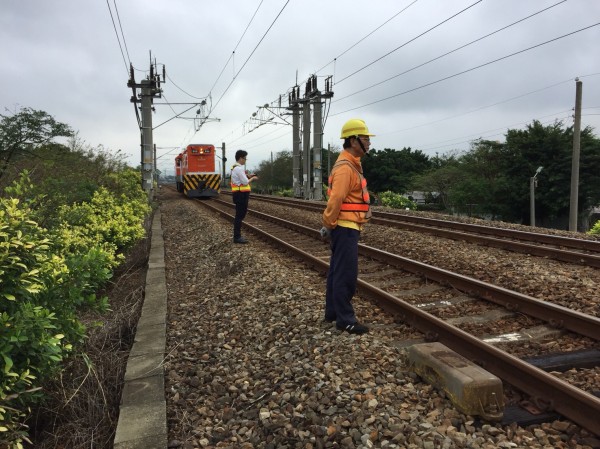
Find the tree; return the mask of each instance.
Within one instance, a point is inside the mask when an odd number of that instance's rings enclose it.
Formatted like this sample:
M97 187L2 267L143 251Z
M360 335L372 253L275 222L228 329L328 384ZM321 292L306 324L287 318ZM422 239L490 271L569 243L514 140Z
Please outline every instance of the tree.
M372 150L369 152L369 156L363 158L362 163L366 179L368 180L369 190L377 192L390 191L402 194L410 190L412 186L412 181L415 175L421 174L431 167L429 157L419 150L414 151L410 148L404 148L399 151L387 148L382 151Z
M536 212L541 220L554 221L569 214L573 131L573 127L564 128L561 121L544 127L539 121L535 121L524 130L508 130L506 137L506 146L508 159L506 168L513 192L509 201L514 203L515 214L509 218L529 222L529 198L528 181L539 166L545 167L538 177L539 185L536 191ZM587 127L581 131L580 142L580 179L578 204L580 213L600 203L600 139L593 134L592 128Z
M413 186L416 190L420 190L428 193L430 197L439 199L445 209L451 209L450 195L453 187L459 183L465 176L456 157L452 156L432 157L432 162L435 168L430 169L424 173L417 175L413 178Z
M282 151L276 154L275 159L262 161L256 171L259 177L256 185L265 189L272 190L288 189L292 187L293 180L292 177L292 165L293 157L290 151Z
M0 179L4 175L11 162L18 157L27 154L31 154L31 150L48 143L57 137L69 137L73 135L73 131L68 125L58 122L46 112L29 108L21 108L20 111L10 115L4 115L0 114Z
M561 121L544 127L539 121L534 121L523 130L507 130L505 143L483 140L475 140L467 153L445 158L435 157L431 159L433 169L415 179L415 185L423 190L439 192L445 204L464 210L469 205L477 204L476 211L509 221L528 223L530 216L530 200L529 181L539 166L545 167L538 177L539 185L536 191L536 216L544 223L562 227L560 223L569 214L573 127L564 127ZM593 134L591 128L587 127L581 133L579 204L581 214L600 203L600 139Z

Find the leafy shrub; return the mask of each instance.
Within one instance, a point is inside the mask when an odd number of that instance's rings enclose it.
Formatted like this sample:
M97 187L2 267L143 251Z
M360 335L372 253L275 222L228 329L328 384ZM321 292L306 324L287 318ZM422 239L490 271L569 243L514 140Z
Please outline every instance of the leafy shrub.
M275 191L275 195L285 197L293 197L294 193L293 194L293 189L283 189L276 192Z
M417 210L417 204L413 201L399 194L389 191L387 191L379 194L379 198L381 205L388 207L399 209L404 209Z
M30 211L21 205L19 200L0 198L0 292L0 377L1 431L7 433L8 441L20 441L19 434L23 431L18 421L29 403L35 400L35 391L32 387L35 380L51 375L65 352L72 348L68 343L63 344L64 330L81 338L81 328L72 325L73 316L58 316L46 305L50 303L62 304L62 297L51 294L67 282L68 271L63 257L52 253L48 232L30 219Z
M41 398L39 386L60 368L60 363L85 337L85 328L76 315L83 306L102 311L109 309L107 299L97 297L95 292L111 278L113 269L123 258L122 253L144 236L143 219L150 210L145 195L138 182L127 172L122 180L117 175L110 181L121 193L114 195L105 187L97 188L89 201L61 206L50 221L54 226L48 230L37 223L35 206L43 203L45 197L33 195L31 183L26 173L5 192L18 198L0 198L0 447L19 448L26 435L26 428L21 422L29 408Z
M600 237L600 220L598 220L594 225L588 232L588 234L593 235L599 235Z

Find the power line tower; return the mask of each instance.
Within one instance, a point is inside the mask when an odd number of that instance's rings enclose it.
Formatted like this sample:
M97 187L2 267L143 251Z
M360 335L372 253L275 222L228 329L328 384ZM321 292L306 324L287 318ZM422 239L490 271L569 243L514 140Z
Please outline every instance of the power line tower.
M130 64L130 77L127 84L128 87L132 88L133 94L130 100L134 105L140 131L141 143L141 158L142 188L147 192L149 200L153 200L155 165L152 119L153 103L154 98L161 98L161 75L157 73L156 62L152 63L152 58L150 61L150 71L148 77L137 84L134 77L134 69L132 64ZM162 71L162 81L166 79L165 67L163 64ZM138 102L140 105L141 119L138 110ZM142 91L138 94L136 90L139 89Z

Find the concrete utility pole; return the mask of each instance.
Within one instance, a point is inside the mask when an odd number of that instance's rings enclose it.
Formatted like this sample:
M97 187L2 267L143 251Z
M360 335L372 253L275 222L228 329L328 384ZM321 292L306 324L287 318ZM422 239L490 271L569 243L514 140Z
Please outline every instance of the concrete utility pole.
M322 200L322 157L323 135L322 110L323 104L321 101L320 91L315 88L315 95L312 102L313 106L314 122L313 151L313 199L318 200Z
M226 153L226 146L225 142L222 142L222 148L221 146L222 154L222 174L223 172L222 180L222 184L225 188L226 184L225 178L226 176L226 160L227 162Z
M580 144L581 111L582 97L582 82L576 77L576 89L575 112L574 119L573 142L572 170L571 175L570 207L569 222L569 230L576 232L577 230L578 212L578 196L579 174Z
M302 149L302 191L304 199L310 199L311 174L310 165L310 144L311 122L311 118L310 101L306 92L303 102L303 107L302 111L303 117L303 142ZM307 91L308 89L308 82L307 84Z
M153 179L153 183L154 181L155 185L158 185L158 180L159 176L158 172L157 163L156 144L153 144L153 165L154 169L153 174L154 174Z
M302 198L301 181L301 163L300 146L301 142L300 131L300 122L299 87L297 85L293 87L291 92L288 97L289 108L292 112L292 135L293 143L292 147L293 163L292 171L293 179L293 190L295 198Z
M321 93L316 87L316 77L314 77L314 100L312 100L314 112L314 130L313 153L313 169L314 189L313 198L319 201L323 199L323 191L322 186L323 182L322 167L323 134L323 128L322 115L323 105L322 98L331 98L334 93L330 90L332 77L326 78L325 85L325 92Z
M155 173L154 147L153 138L152 115L153 109L152 104L154 98L160 98L162 91L160 87L161 79L160 75L156 73L156 63L150 62L150 73L147 79L142 80L139 84L135 82L133 65L130 66L130 78L127 84L133 91L133 95L130 100L135 106L141 133L141 156L142 188L147 192L149 200L153 200L153 181ZM141 103L141 121L138 114L138 103ZM136 88L141 88L141 93L138 97L136 93ZM165 68L163 65L163 81L166 77Z
M317 88L317 78L314 74L306 82L304 98L300 99L298 85L294 86L288 98L289 104L288 109L292 111L293 143L293 181L294 197L299 198L321 200L323 196L322 187L323 118L323 104L322 99L327 99L333 97L332 86L332 76L326 78L325 92L320 92ZM312 155L310 149L311 121L311 104L314 112L314 138ZM300 136L300 112L302 116L302 140ZM299 149L302 142L302 150Z
M149 199L152 200L153 196L153 182L152 178L153 168L153 143L152 120L152 102L154 94L153 89L153 84L151 80L146 79L141 81L141 101L142 123L142 140L141 144L142 162L142 185L144 189L148 194Z
M533 177L530 178L530 226L534 227L536 226L535 219L535 187L537 187L537 177L544 167L540 166L536 171Z

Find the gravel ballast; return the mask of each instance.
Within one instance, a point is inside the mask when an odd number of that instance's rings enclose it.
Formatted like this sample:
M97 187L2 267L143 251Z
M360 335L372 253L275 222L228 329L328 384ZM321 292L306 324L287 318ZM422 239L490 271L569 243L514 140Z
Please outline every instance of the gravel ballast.
M373 327L369 334L360 337L340 332L334 326L322 322L326 278L299 262L270 247L248 233L249 245L232 244L232 225L177 194L163 191L160 196L167 274L168 308L167 350L165 362L165 381L170 448L372 448L579 448L600 447L599 439L564 419L526 429L489 423L483 424L457 411L443 394L422 381L408 369L401 341L414 336L415 331L385 319L384 314L371 311L373 306L359 296L354 299L357 317ZM440 245L440 251L449 252L447 245ZM436 239L429 235L431 249Z

